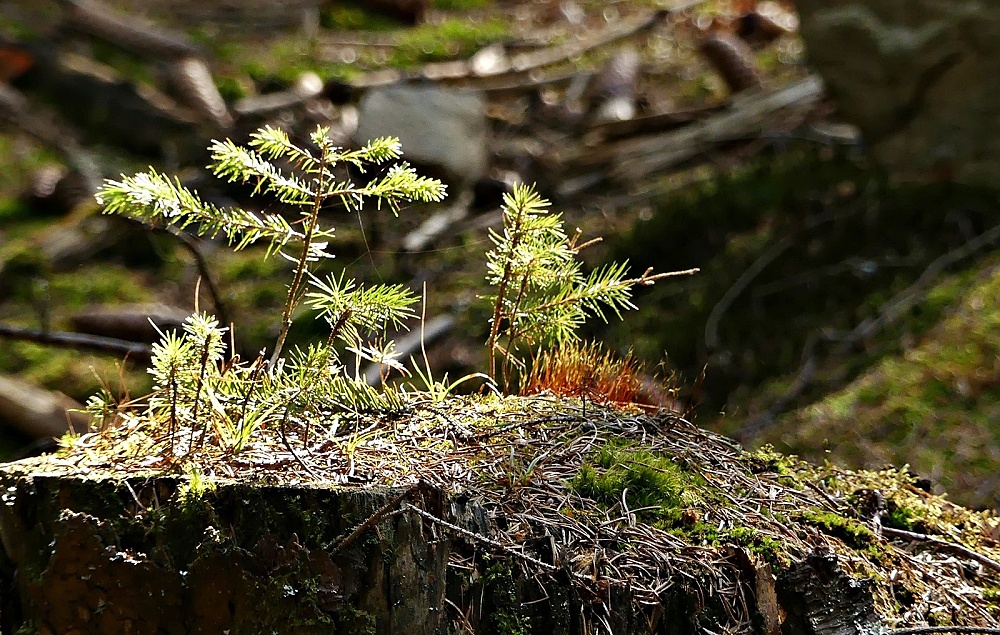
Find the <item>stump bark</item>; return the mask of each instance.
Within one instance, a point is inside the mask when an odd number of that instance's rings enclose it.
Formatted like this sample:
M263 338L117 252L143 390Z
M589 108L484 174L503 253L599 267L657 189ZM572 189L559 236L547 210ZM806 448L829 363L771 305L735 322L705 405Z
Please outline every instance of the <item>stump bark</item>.
M432 633L440 625L449 542L435 540L418 515L402 513L389 517L334 554L337 544L357 526L399 493L391 490L330 489L224 484L208 492L183 494L179 479L165 477L100 480L50 475L0 477L5 489L0 525L3 549L2 633L29 632L60 634L107 633L161 634L202 633ZM421 504L432 507L444 504L439 492L427 491Z
M184 477L158 476L113 479L31 472L13 463L0 468L4 504L0 508L0 593L0 633L33 632L47 635L228 633L237 634L291 633L425 634L462 632L504 635L566 635L588 632L683 634L703 632L707 620L721 628L731 626L722 608L681 582L664 591L660 606L637 609L627 588L581 584L571 571L535 572L512 554L497 554L468 536L489 536L491 522L476 502L429 488L389 489L273 486L228 482L197 492ZM737 553L731 560L741 572L741 593L754 618L738 626L760 633L853 635L878 623L867 588L848 579L828 557L804 561L775 577ZM466 531L465 537L422 517L400 501L406 491L413 506ZM526 551L546 562L559 561L541 545L525 543ZM846 602L835 601L848 586L853 591Z

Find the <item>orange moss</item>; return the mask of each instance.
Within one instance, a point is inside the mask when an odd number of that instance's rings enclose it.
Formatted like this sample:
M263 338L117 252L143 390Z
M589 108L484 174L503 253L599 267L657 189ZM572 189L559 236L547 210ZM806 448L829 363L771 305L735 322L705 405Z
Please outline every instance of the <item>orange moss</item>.
M604 349L602 345L595 343L567 343L555 349L543 351L535 360L522 384L521 395L536 394L547 391L560 396L579 397L602 403L636 404L654 406L658 408L670 407L674 405L672 390L646 372L646 367L629 352L621 357Z

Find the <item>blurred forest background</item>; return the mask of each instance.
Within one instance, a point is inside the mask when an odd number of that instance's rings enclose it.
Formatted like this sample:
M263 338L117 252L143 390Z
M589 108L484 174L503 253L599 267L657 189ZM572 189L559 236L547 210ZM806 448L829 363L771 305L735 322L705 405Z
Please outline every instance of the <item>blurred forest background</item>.
M970 101L959 89L999 75L953 44L949 18L922 4L904 19L921 36L894 43L854 26L809 17L823 12L810 1L707 0L702 2L511 0L201 0L7 0L0 9L0 434L4 459L22 455L66 428L69 409L104 387L121 398L140 397L150 385L144 371L155 328L172 329L197 305L234 325L234 348L246 358L274 342L289 263L250 252L234 254L217 243L102 215L92 192L100 181L152 167L174 175L215 203L276 211L278 204L215 181L204 169L209 139L230 137L240 144L261 125L281 126L299 140L320 124L347 147L384 134L402 137L404 153L423 173L445 179L451 194L444 205L404 207L397 220L383 208L354 217L334 208L326 211L339 236L332 265L354 277L428 288L424 336L432 369L456 377L484 368L489 311L480 301L489 228L500 226L499 197L517 181L533 183L584 237L606 237L584 254L591 265L627 258L636 272L701 268L701 273L660 283L638 296L639 310L587 334L622 355L630 351L646 362L648 403L675 411L753 446L769 443L783 451L858 467L905 465L962 504L988 508L1000 505L1000 271L994 249L1000 237L990 149L975 145L994 131L949 101ZM298 342L317 336L311 315L301 314L292 332ZM954 28L987 40L973 11Z

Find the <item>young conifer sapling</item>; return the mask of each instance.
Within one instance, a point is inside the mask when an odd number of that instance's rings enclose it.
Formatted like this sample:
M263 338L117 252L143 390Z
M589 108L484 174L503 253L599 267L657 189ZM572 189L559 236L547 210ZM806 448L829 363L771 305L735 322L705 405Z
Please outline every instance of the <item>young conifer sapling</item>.
M420 397L392 385L369 386L356 365L352 372L341 359L342 352L406 372L384 332L414 317L418 296L403 285L361 285L344 274L317 275L313 269L316 262L333 257L328 249L335 232L321 224L320 211L332 200L350 211L360 211L369 200L397 215L401 201L440 202L446 187L436 180L419 176L406 163L396 163L402 154L397 139L377 139L352 152L333 145L325 128L315 130L308 146L293 143L285 132L267 126L252 135L246 148L229 140L212 142L210 168L218 178L252 184L253 195L267 195L298 211L291 221L276 213L259 213L209 204L179 182L153 170L106 183L97 195L106 213L120 214L147 224L225 240L235 251L263 242L267 258L278 254L294 263L274 347L253 360L226 359L225 328L209 315L194 314L185 322L182 333L166 333L153 348L150 371L155 383L144 415L116 411L106 393L91 398L86 407L100 430L112 414L140 419L166 433L170 457L200 450L207 442L230 454L247 448L263 427L280 430L282 442L294 456L286 432L293 424L307 443L310 422L326 420L343 412L398 412ZM513 368L522 373L539 348L576 340L576 329L591 315L603 319L633 307L632 288L651 284L669 274L646 273L630 279L626 264L611 264L585 275L577 254L593 242L579 243L580 232L567 236L560 215L548 213L548 203L530 187L519 184L503 202L503 231L490 231L493 248L487 255L487 281L495 290L485 297L493 308L487 343L489 379L501 378L506 386ZM288 332L297 308L303 302L327 322L330 330L325 340L285 353ZM427 401L439 401L461 382L436 381L428 369L413 369L426 386ZM361 171L388 164L383 173L364 185L343 177L345 163Z

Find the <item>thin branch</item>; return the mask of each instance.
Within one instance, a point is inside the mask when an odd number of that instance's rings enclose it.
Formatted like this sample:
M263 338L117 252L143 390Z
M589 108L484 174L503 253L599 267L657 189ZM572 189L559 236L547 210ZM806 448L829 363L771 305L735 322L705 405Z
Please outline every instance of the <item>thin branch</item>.
M60 347L93 351L116 355L123 355L149 361L151 354L151 348L148 344L107 337L78 333L32 329L0 324L0 338L27 341Z
M710 351L716 350L719 345L719 339L718 326L721 319L735 301L760 274L768 266L794 244L796 236L792 234L775 243L756 259L726 292L723 296L714 306L705 322L704 335L705 346Z
M925 534L883 526L880 531L886 536L927 543L944 550L950 551L970 559L988 568L1000 572L1000 563L988 557L978 553L962 545L944 540Z
M412 486L391 500L379 509L363 522L358 525L351 533L334 546L328 554L331 558L354 542L360 535L397 509L404 500L416 492L423 486L421 482Z
M522 220L526 211L523 206L518 206L518 214L512 225L515 231L511 237L509 246L507 248L507 258L504 264L504 270L498 285L496 300L494 305L490 333L487 341L488 357L488 373L491 379L496 380L495 351L500 331L500 321L504 316L503 305L508 285L512 274L514 253L525 234Z
M292 323L292 313L298 302L298 293L307 269L312 240L318 224L318 215L325 199L323 194L326 183L328 154L324 151L319 161L319 177L312 209L308 217L302 240L302 250L288 294L281 321L281 329L270 361L272 366L275 367L279 358L289 330Z
M401 510L406 511L411 511L431 522L471 540L484 544L513 556L547 571L554 572L560 570L556 566L542 561L514 548L482 535L471 531L437 517L411 504L405 504ZM588 577L571 571L571 576L585 580L592 581Z
M301 388L289 401L286 405L284 411L280 424L280 438L283 445L297 463L312 477L318 481L323 481L322 477L320 476L305 463L301 457L295 452L287 438L287 425L292 403L302 391Z
M206 283L211 296L216 315L223 325L231 325L228 312L222 299L221 295L202 252L194 237L172 225L169 225L163 228L153 227L156 231L163 231L177 238L193 257L201 277Z
M610 291L625 289L635 286L651 286L657 281L665 278L686 275L692 275L700 272L700 268L693 268L685 270L652 274L650 267L641 277L617 281L608 287ZM580 302L588 289L582 289L578 293L555 300L543 303L532 309L537 312Z

